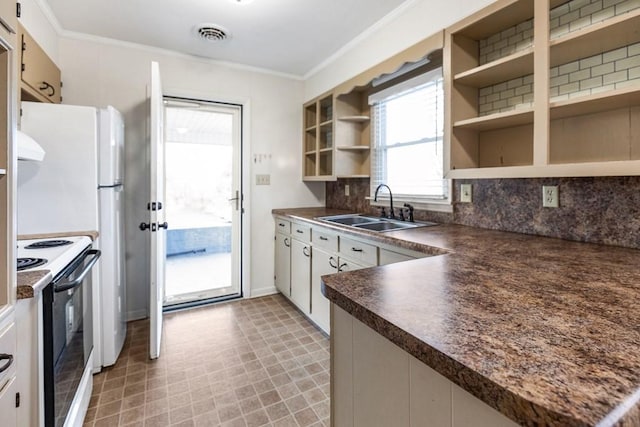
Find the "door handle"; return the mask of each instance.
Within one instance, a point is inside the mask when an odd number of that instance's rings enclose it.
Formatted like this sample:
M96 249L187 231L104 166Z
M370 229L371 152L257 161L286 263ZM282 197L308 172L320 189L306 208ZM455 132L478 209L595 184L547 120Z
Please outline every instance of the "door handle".
M160 228L164 228L166 231L168 228L168 224L165 220L165 222L161 224L159 222L158 225L159 230Z
M290 247L289 241L288 238L285 238L284 240L284 244L286 247Z
M310 255L309 248L305 246L303 249L303 253L306 257L310 257Z
M139 229L142 231L144 231L150 228L150 224L149 223L141 222L139 225Z
M235 192L235 197L228 199L228 201L235 201L235 210L239 210L239 207L241 199L238 189Z
M346 263L344 263L338 267L338 272L342 272L344 267L347 267L348 264Z

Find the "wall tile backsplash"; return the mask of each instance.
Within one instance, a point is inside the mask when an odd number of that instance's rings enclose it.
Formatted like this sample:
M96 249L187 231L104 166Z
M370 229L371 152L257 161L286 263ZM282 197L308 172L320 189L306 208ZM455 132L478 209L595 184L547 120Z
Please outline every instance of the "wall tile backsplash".
M550 93L551 101L559 101L640 84L640 42L601 54L557 66L550 69ZM585 27L628 12L640 8L640 0L574 0L550 10L550 38L554 39ZM533 87L532 74L508 81L479 89L478 110L481 116L523 108L531 107L533 100ZM533 20L528 20L479 41L479 66L530 47L533 39Z
M591 178L490 179L454 181L454 200L459 200L459 187L461 183L471 183L473 188L473 204L454 203L453 214L425 211L415 211L416 219L446 223L454 223L471 226L580 241L640 249L640 177L595 177ZM342 179L326 184L326 207L339 208L362 213L379 214L378 209L370 206L366 198L369 194L369 179ZM558 185L560 208L542 208L542 185ZM349 184L351 197L344 196L344 184Z

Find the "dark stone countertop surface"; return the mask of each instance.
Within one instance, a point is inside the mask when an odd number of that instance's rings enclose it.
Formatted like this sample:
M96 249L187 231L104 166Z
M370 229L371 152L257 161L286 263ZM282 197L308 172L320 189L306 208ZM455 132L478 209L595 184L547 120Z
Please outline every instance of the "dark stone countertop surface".
M30 270L17 273L17 299L25 299L32 298L48 284L50 283L53 277L50 270Z
M444 225L384 233L360 232L332 225L334 229L415 250L442 255L323 277L323 292L330 300L391 341L508 417L524 425L586 426L591 425L640 425L640 250L584 243L455 225ZM327 224L312 218L347 212L318 208L273 210L274 214L321 225Z

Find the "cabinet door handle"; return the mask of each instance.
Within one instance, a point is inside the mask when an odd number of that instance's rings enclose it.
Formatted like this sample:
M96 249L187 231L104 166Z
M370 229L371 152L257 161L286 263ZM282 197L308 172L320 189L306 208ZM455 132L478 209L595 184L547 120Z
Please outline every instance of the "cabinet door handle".
M13 355L8 354L4 353L0 353L0 361L2 360L6 360L5 364L1 367L0 368L0 373L1 373L7 370L12 364L14 358Z
M296 228L296 232L300 234L304 234L304 231L297 229Z
M310 254L309 249L306 245L304 248L303 246L303 253L306 257L310 257Z
M284 244L286 247L290 247L290 244L288 238L285 238L284 240Z
M335 260L334 257L330 257L329 260L329 264L332 268L336 268L337 270L338 266L336 262L335 264Z
M328 238L323 236L320 236L319 239L324 241L328 241Z
M51 97L55 95L55 90L54 86L51 85L45 81L43 81L39 88L42 91L46 90L50 90L50 94L49 92L48 96Z
M277 224L280 226L278 227L283 227L284 229L285 225L286 224L282 223Z
M355 252L363 252L363 249L359 248L352 247L352 251Z
M338 272L342 272L344 267L347 267L348 264L346 263L344 263L338 267Z

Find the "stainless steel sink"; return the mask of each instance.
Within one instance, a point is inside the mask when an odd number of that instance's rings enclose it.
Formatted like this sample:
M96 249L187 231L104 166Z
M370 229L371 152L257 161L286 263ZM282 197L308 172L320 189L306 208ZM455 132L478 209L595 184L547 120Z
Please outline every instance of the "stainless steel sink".
M411 228L421 227L422 225L418 223L405 223L388 221L383 221L369 223L359 224L353 226L358 228L381 232L388 231Z
M342 215L319 217L317 219L361 229L379 232L383 232L437 225L436 223L428 222L408 222L378 217L373 217L356 214L349 214L345 215Z
M328 221L337 223L345 225L356 225L372 223L377 223L381 221L381 218L370 217L357 215L343 215L345 216L324 217L318 218L323 219Z

